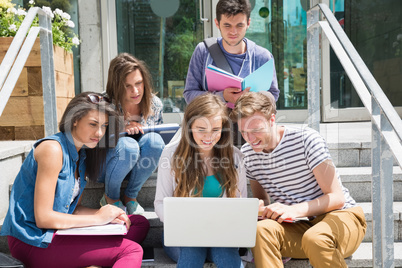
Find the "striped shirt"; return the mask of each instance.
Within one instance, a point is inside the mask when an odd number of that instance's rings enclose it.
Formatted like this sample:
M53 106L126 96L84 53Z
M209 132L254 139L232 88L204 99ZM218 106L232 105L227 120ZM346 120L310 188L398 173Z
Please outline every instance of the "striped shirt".
M326 160L332 160L325 141L316 130L308 128L295 128L285 127L285 131L281 140L275 149L269 153L262 152L258 153L253 150L251 146L247 143L241 149L245 156L244 160L247 178L251 180L257 180L274 202L290 205L296 204L313 200L323 195L323 193L313 174L313 169ZM350 195L348 189L343 186L338 172L336 171L339 183L341 186L346 201L343 209L356 206L356 202Z

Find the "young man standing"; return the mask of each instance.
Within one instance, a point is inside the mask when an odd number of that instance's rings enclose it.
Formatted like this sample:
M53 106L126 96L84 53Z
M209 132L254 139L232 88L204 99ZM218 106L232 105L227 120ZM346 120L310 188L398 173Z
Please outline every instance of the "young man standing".
M244 37L250 24L250 17L251 7L248 0L221 0L217 3L216 10L216 17L215 22L216 26L220 31L222 37L217 39L218 44L229 64L234 74L240 77L244 78L257 69L269 60L273 58L272 54L266 49L257 45L252 41ZM205 74L205 69L209 64L216 65L203 41L197 45L190 61L186 81L184 92L184 97L187 103L190 103L195 97L205 93L207 89ZM242 91L238 88L227 88L224 90L213 93L220 96L224 101L234 103L243 93L248 91L249 89ZM278 86L275 69L270 91L275 97L276 101L279 96Z
M247 143L242 148L245 158L246 173L249 180L254 197L260 199L260 213L263 218L258 224L256 245L252 250L257 268L268 267L283 267L282 257L301 258L308 258L313 267L347 267L344 259L356 251L364 237L366 229L366 222L362 208L356 205L355 201L343 185L331 158L325 141L315 130L308 128L294 128L276 125L275 119L276 109L275 101L268 91L263 93L246 93L239 98L231 115L232 119L237 120L240 132ZM295 223L287 223L286 220L293 220L300 217L309 217L310 221L302 221ZM270 204L270 197L275 203Z

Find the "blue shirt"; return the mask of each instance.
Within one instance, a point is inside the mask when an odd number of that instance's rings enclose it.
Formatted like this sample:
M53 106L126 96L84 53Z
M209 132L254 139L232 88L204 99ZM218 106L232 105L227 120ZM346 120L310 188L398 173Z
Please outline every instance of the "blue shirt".
M210 64L216 66L204 42L200 42L195 49L190 61L183 95L187 103L189 103L196 97L200 95L205 94L208 89L207 86L205 72L206 67ZM246 44L247 50L243 58L243 54L239 55L229 53L223 50L225 55L235 74L242 78L244 78L256 70L268 61L272 59L273 61L273 55L266 49L256 44L252 41L246 38L243 39ZM277 78L275 68L274 69L272 82L269 90L277 101L279 96L279 92ZM211 93L219 95L223 101L223 91L216 91ZM223 48L222 43L222 39L221 37L216 39L221 48Z
M222 189L221 185L219 181L214 174L209 176L206 176L204 182L204 188L203 188L201 196L204 197L221 197L222 195ZM196 189L194 193L197 194L198 191Z
M38 165L34 157L34 150L43 140L55 140L59 142L61 146L63 155L63 164L57 180L53 210L58 212L72 214L76 206L86 184L85 175L85 159L86 157L85 150L81 150L79 155L77 151L72 138L71 133L64 133L60 132L52 136L47 137L36 142L29 154L23 163L19 172L14 182L11 193L9 209L3 224L0 235L7 235L12 236L29 245L46 248L51 241L55 230L51 229L42 229L37 227L34 212L34 196L36 177ZM71 199L73 194L75 181L75 173L78 159L80 183L80 191L78 196L71 204Z

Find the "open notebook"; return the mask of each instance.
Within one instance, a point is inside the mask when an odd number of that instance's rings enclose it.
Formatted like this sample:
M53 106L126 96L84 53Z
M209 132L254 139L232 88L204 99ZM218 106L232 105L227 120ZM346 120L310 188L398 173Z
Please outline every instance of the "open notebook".
M56 231L56 235L123 235L127 234L127 229L125 224L118 224L108 223L110 224L96 226L72 228L59 230Z

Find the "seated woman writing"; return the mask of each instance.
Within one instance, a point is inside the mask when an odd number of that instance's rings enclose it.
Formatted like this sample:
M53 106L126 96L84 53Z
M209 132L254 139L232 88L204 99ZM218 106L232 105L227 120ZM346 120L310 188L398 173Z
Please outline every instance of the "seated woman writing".
M239 197L247 197L247 187L244 169L241 164L242 155L238 149L232 146L231 131L226 106L217 96L210 94L205 94L194 99L188 106L184 115L181 137L178 142L173 142L166 146L159 162L156 193L154 205L156 213L162 222L164 220L163 201L164 197L220 197L224 198ZM165 247L166 253L177 263L177 267L203 267L206 259L212 261L219 267L243 267L237 248L212 247L208 248L196 247Z
M118 120L112 120L116 115L112 106L107 99L96 93L87 92L77 95L68 105L60 122L60 132L56 134L37 141L22 165L13 185L8 212L1 230L1 235L7 235L11 255L24 263L26 267L83 267L93 265L113 267L140 267L142 260L142 248L138 243L143 241L149 229L149 223L144 217L137 215L129 216L120 208L110 205L95 209L88 208L81 205L82 194L87 182L87 176L91 180L96 180L101 166L104 162L109 141L109 129L118 129ZM56 229L102 225L108 223L125 223L129 229L126 236L67 236L55 235ZM115 126L109 126L109 122L116 122Z

